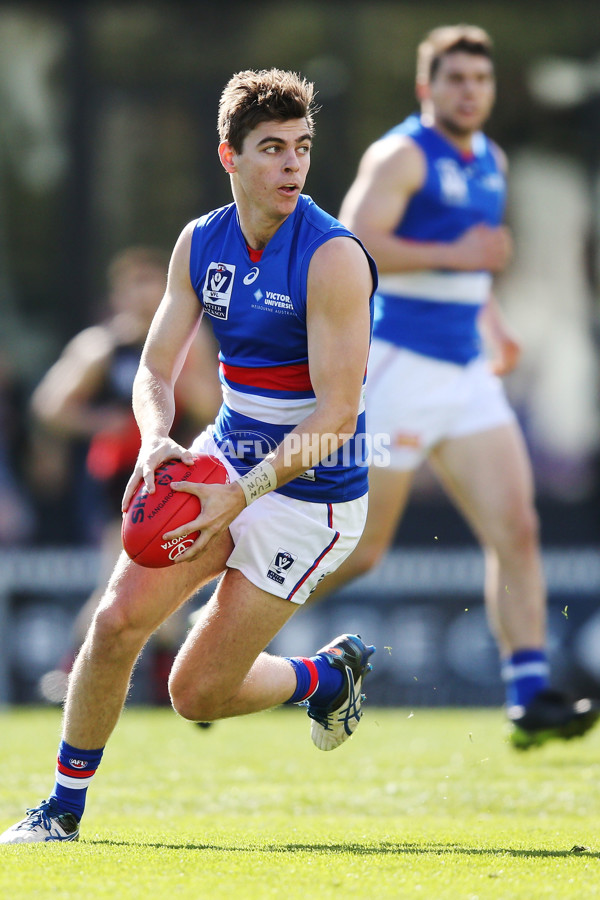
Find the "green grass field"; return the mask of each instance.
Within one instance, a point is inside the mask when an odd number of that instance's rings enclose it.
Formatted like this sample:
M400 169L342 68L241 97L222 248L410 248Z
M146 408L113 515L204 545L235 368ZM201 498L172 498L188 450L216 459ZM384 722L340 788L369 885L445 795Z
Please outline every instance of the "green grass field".
M310 743L308 719L300 709L286 709L219 723L207 731L186 723L167 710L126 710L91 789L80 843L0 847L0 897L6 900L25 898L206 898L246 900L268 898L426 898L430 900L526 900L600 897L600 826L599 787L600 729L581 740L517 754L506 741L502 713L494 710L367 710L355 737L333 753L321 753ZM0 713L1 831L22 815L23 809L47 795L52 780L59 722L57 709L22 709Z

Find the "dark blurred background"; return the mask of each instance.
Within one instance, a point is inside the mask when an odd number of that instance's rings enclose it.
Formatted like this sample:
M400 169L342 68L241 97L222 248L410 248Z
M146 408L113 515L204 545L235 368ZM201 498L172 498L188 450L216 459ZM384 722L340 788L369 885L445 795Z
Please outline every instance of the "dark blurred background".
M498 295L525 348L521 369L507 380L507 388L524 429L534 464L549 586L552 663L558 680L600 693L600 564L598 555L600 480L599 342L600 158L600 19L597 2L401 2L234 2L160 3L0 3L0 409L3 506L0 521L0 702L39 701L38 680L67 650L70 621L97 577L97 534L85 524L86 488L54 464L54 445L32 447L28 406L31 393L69 338L104 315L107 263L117 251L131 244L153 244L170 250L185 222L230 200L229 183L217 160L216 112L220 91L234 70L275 66L298 70L316 83L321 108L307 192L335 215L366 145L415 109L413 85L416 46L430 28L463 20L485 27L494 38L499 94L488 132L507 150L511 164L508 219L517 240L514 262L498 284ZM368 619L375 642L389 647L371 687L377 701L411 703L501 703L497 659L486 629L481 600L482 566L478 548L424 467L393 552L380 570L292 624L275 649L295 652L297 642L325 638L338 619L344 631ZM146 700L141 664L137 697Z

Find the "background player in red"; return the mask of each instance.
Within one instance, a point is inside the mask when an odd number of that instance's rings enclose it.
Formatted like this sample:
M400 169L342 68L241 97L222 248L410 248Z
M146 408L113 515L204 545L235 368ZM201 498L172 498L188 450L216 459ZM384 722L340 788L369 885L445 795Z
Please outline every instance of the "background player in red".
M32 396L31 408L38 422L65 443L67 452L73 448L72 460L78 458L78 448L84 449L86 470L82 478L90 481L90 487L82 493L86 516L99 531L101 566L99 584L78 615L73 629L72 650L61 663L61 668L43 677L40 688L47 699L61 702L66 691L66 677L86 633L106 581L121 550L121 499L139 452L140 436L131 405L132 388L147 333L165 290L169 255L159 248L150 246L131 246L115 254L107 269L109 315L104 321L86 328L69 341L59 358L42 379ZM216 366L216 346L209 328L204 324L198 331L175 387L176 411L173 434L185 444L214 417L219 406L221 395ZM175 652L174 647L184 633L185 623L182 616L170 620L153 639L147 700L168 703L166 681Z

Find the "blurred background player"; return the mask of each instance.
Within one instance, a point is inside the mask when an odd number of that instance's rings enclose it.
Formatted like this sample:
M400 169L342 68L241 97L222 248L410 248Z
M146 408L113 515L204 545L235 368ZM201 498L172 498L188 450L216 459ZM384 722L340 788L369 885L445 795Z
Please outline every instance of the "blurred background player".
M481 132L496 99L490 36L478 27L462 25L434 29L418 48L416 90L422 115L413 115L368 148L342 207L340 219L360 237L377 262L380 275L367 393L368 432L390 436L390 466L371 466L368 521L360 543L347 561L326 582L326 592L373 568L390 545L405 508L415 472L426 456L482 545L486 562L485 595L488 618L499 647L513 744L525 748L553 737L564 738L585 733L600 715L596 705L587 700L575 702L549 688L549 667L545 643L546 599L533 498L532 472L523 439L498 377L508 372L518 363L520 348L505 326L491 292L492 276L507 266L512 242L503 224L506 162L503 152ZM479 327L494 353L493 367L483 357Z
M104 322L84 329L71 340L33 393L31 403L34 418L54 435L71 445L76 468L78 456L83 455L83 472L78 480L79 518L87 520L90 538L99 540L101 551L100 585L108 578L121 549L121 499L137 458L140 444L139 432L132 410L132 386L149 326L165 291L168 257L161 249L148 246L134 246L121 251L112 260L107 270L109 316ZM173 433L185 444L214 417L222 399L216 370L216 344L208 326L201 325L176 385L176 415ZM181 615L166 623L153 639L150 674L150 701L168 703L167 678L175 652L174 646L181 638L182 619ZM101 592L95 590L75 620L72 650L62 662L60 669L42 678L41 689L48 700L62 701L66 688L66 677L88 627Z

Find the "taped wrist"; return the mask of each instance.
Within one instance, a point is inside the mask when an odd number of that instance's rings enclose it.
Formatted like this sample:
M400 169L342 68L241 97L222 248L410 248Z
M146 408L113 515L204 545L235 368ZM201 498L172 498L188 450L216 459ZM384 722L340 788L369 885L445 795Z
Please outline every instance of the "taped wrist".
M258 464L249 472L241 476L237 482L242 489L246 500L246 506L248 506L255 500L277 487L277 476L273 467L268 461L264 460Z

